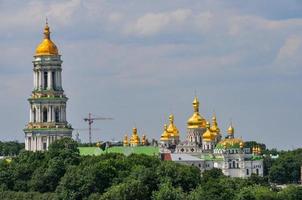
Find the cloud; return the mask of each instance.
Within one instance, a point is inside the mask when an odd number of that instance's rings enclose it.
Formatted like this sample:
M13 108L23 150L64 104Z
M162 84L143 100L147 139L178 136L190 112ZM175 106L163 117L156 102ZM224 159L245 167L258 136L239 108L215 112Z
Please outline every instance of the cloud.
M185 21L191 14L191 10L189 9L177 9L177 10L170 12L152 13L148 13L141 17L137 19L135 23L134 24L130 24L126 29L126 33L133 33L139 35L146 36L153 35L158 33L164 29L174 25L179 25Z
M285 41L284 43L279 50L275 60L274 63L275 68L277 68L279 73L285 73L289 74L296 73L298 69L301 69L302 60L301 56L302 46L302 39L300 36L294 35L290 35Z

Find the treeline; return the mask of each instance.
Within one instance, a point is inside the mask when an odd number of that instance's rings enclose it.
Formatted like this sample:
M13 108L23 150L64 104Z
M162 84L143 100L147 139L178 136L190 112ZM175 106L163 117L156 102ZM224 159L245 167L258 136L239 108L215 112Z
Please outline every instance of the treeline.
M2 162L0 165L0 199L71 199L78 200L82 199L95 200L191 200L201 200L205 199L218 200L227 200L232 199L239 200L248 199L297 200L302 199L302 187L290 186L285 189L281 190L270 185L267 178L258 177L254 175L248 179L233 178L225 177L220 170L216 169L206 171L201 178L199 169L193 166L180 165L173 162L161 161L156 157L133 154L127 157L121 154L104 154L100 156L89 156L81 157L77 147L77 143L68 138L57 141L50 146L48 152L22 152L10 162Z
M0 140L0 156L14 156L19 154L21 150L25 149L24 148L24 143L20 143L16 141L5 142L1 142Z

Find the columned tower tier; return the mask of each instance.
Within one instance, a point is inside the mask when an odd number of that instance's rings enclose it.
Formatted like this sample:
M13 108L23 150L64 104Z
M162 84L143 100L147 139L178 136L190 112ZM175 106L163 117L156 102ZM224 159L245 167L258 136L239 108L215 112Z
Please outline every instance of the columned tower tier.
M71 125L68 124L66 116L66 104L68 99L65 95L62 85L62 70L61 66L62 62L61 57L58 53L58 50L55 44L50 40L50 31L47 23L44 32L44 38L40 45L37 48L33 63L33 89L31 97L28 100L30 104L30 117L29 122L24 130L25 134L25 149L27 150L34 151L47 150L49 145L54 141L63 137L72 137L72 130Z

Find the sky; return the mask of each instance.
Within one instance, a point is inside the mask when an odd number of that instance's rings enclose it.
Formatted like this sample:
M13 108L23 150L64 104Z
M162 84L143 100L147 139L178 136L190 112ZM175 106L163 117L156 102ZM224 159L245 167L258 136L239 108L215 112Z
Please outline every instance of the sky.
M29 120L29 104L27 100L33 88L32 61L36 46L42 41L46 16L52 33L51 37L58 47L63 61L63 87L69 99L67 106L67 119L75 129L85 129L88 125L82 120L90 112L97 117L113 117L112 121L94 121L93 140L121 140L125 134L131 134L132 128L136 126L140 135L146 134L148 138L158 139L163 131L163 125L168 122L168 116L173 113L175 117L175 122L184 140L186 133L186 121L193 113L192 103L195 93L199 98L201 115L209 120L215 111L222 134L226 136L226 130L231 120L235 128L235 135L247 141L252 140L264 143L270 148L287 149L300 148L302 139L302 133L300 125L302 118L302 55L302 1L296 0L231 0L227 1L209 0L154 0L150 1L134 0L46 1L30 0L26 1L10 0L0 0L0 123L1 127L0 140L24 140L23 129ZM88 131L80 131L80 136L83 141L88 141Z

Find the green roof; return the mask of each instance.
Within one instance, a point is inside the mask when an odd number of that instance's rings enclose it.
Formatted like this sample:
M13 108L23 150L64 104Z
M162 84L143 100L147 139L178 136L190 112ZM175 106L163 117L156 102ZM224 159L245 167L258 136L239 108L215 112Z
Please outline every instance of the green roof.
M82 156L89 155L100 155L106 153L121 153L127 155L129 155L133 153L136 154L156 155L160 154L159 153L159 149L158 147L150 146L146 146L130 147L114 146L109 148L108 148L104 151L101 149L97 147L79 147L80 155L84 155Z

